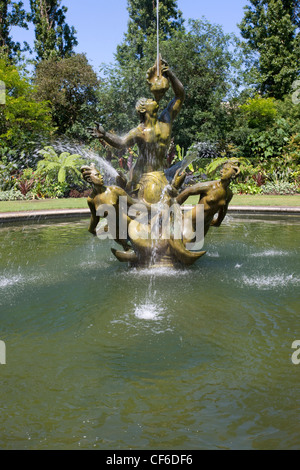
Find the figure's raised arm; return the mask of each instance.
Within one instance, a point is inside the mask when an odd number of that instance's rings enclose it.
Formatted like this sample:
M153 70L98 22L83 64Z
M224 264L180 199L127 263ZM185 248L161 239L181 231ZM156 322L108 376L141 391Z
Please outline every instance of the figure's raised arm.
M176 199L177 203L181 205L182 204L191 196L196 195L206 194L209 189L210 189L212 185L211 182L201 182L187 188L180 193L177 197Z
M167 63L162 59L162 72L163 76L167 77L173 89L175 96L169 104L166 109L170 114L172 122L180 111L182 106L185 99L185 91L183 86L179 79L178 79L174 73L169 67Z
M137 129L132 129L129 133L122 137L105 131L103 127L99 123L95 123L97 127L93 128L88 128L88 130L92 136L97 138L100 140L104 141L113 147L120 149L128 147L134 144L137 136Z

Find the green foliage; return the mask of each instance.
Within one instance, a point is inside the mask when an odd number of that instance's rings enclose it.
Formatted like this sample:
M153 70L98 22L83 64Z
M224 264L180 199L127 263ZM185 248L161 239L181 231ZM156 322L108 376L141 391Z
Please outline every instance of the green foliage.
M52 181L48 177L43 180L38 180L27 196L33 199L40 199L51 198L56 199L65 197L69 190L69 185L65 183L60 183Z
M171 41L165 41L161 43L162 55L169 63L184 86L186 91L186 97L184 105L174 124L173 131L177 143L185 148L189 148L192 143L196 141L201 142L226 140L227 132L231 125L231 114L228 109L228 99L236 93L236 73L240 65L240 59L234 35L225 34L220 26L211 24L204 20L190 20L188 32L177 32ZM169 100L173 92L169 91ZM153 56L155 48L151 50Z
M205 168L206 174L207 172L208 177L215 177L217 173L221 168L228 160L228 158L226 157L218 157L220 158L213 159Z
M241 111L247 120L249 128L256 128L260 130L264 130L273 123L277 115L277 110L274 98L265 98L258 95L253 98L249 98L246 103L240 106Z
M181 149L180 145L177 144L176 147L176 153L175 155L172 163L174 164L178 162L183 160L185 152L183 146Z
M139 61L143 59L146 53L145 49L150 37L156 37L156 2L152 0L128 0L128 8L129 16L128 29L122 44L117 47L116 59L120 66L126 68L129 60ZM178 9L177 0L165 0L159 2L159 28L160 40L167 40L171 39L176 31L183 30L183 21L181 12Z
M19 190L12 188L12 189L4 191L0 191L0 201L10 201L25 200L26 198Z
M84 54L76 54L71 57L59 60L55 58L42 61L38 64L36 70L35 83L37 88L36 95L39 99L49 101L52 108L52 116L54 124L58 129L58 133L84 140L89 138L86 128L93 125L97 111L97 91L99 84L97 76Z
M138 147L136 144L131 148L128 149L122 154L123 164L125 160L125 164L123 166L124 169L130 170L133 166L137 159L139 154L138 153Z
M21 193L25 196L34 188L36 181L36 180L34 172L31 168L28 168L19 174L16 180L15 185L16 188L21 191Z
M212 159L210 163L205 166L205 171L208 176L212 178L219 178L219 172L223 166L227 162L231 162L236 165L240 167L242 177L244 178L249 175L252 175L252 167L250 162L246 158L242 157L234 157L236 156L231 157L227 155L216 158Z
M11 0L1 0L0 5L0 47L3 51L7 53L10 58L18 56L22 50L20 43L13 41L11 33L11 29L16 26L22 28L28 29L28 16L23 7L23 2L21 1L14 2ZM28 49L28 44L25 43L25 49Z
M248 194L252 195L261 194L263 191L262 187L257 186L254 181L249 181L245 183L241 182L237 183L233 183L231 187L233 194Z
M16 162L20 157L19 153L17 150L9 148L9 147L0 146L0 159L8 162L12 162L16 163Z
M285 158L288 160L287 163L291 168L295 168L297 166L299 169L300 159L300 133L295 134L291 136L291 137L285 149Z
M204 171L203 166L207 165L207 161L211 160L213 162L219 159L219 153L215 145L214 145L209 142L194 142L188 149L184 157L184 150L177 146L177 153L179 157L179 160L183 160L182 164L182 168L186 168L197 176Z
M224 162L230 159L240 164L242 178L232 186L236 193L256 194L261 192L290 193L299 187L300 169L300 105L292 101L292 82L299 77L300 49L299 21L300 2L296 0L250 0L240 27L245 42L241 45L234 35L225 34L220 26L212 24L205 20L191 20L185 27L177 0L160 0L160 51L186 89L185 103L173 126L173 147L169 150L168 164L186 160L194 178L203 173L212 178L219 178L218 171ZM0 7L0 78L6 85L6 105L0 105L0 190L11 190L5 197L41 198L62 196L72 189L77 191L83 183L79 172L80 156L64 152L59 155L49 145L36 155L35 149L45 146L55 133L85 142L103 152L101 144L91 138L86 129L94 124L94 120L100 121L108 131L121 134L138 125L135 104L138 98L150 95L145 76L147 69L153 65L156 59L156 2L152 0L128 0L129 23L123 42L118 46L115 64L102 66L100 81L84 54L74 54L74 47L77 43L75 30L66 23L66 9L60 0L30 0L31 14L29 18L20 1L2 0ZM24 70L13 65L3 50L12 58L20 57L21 45L14 43L11 31L12 26L26 28L29 20L33 23L35 31L36 68L34 77L27 77ZM137 157L137 148L112 152L108 146L104 148L113 166L124 172L128 171ZM240 93L245 68L248 82L259 90L259 95L244 87ZM171 88L160 104L161 111L174 96ZM209 142L215 142L216 154L209 153L203 158Z
M278 181L276 182L267 182L262 188L263 195L264 194L269 194L284 195L295 194L298 192L300 192L298 187L295 184L284 181Z
M289 128L288 124L285 120L281 119L276 121L276 126L265 131L259 132L255 132L249 135L244 150L247 156L251 158L258 159L266 159L270 157L276 157L281 155L285 146L289 140Z
M72 182L79 184L81 181L81 175L80 168L83 163L82 156L75 154L71 154L67 152L63 152L59 156L52 147L48 146L38 152L43 156L43 159L38 162L37 169L37 174L45 176L49 181L49 177L50 178L60 184L64 184L68 179L72 178Z
M0 58L0 80L4 82L6 86L6 104L0 106L0 145L20 150L28 150L36 145L36 142L44 137L48 139L53 130L51 123L51 117L48 105L45 101L38 101L34 97L34 88L31 84L29 79L21 75L20 69L1 56Z
M256 76L258 86L262 93L280 99L291 91L291 87L293 82L299 75L300 46L299 19L298 15L299 11L299 2L292 0L250 0L250 5L245 7L245 15L239 26L243 37L251 49L259 54L258 60L254 64L259 73Z
M15 183L13 175L17 172L17 168L18 168L16 163L9 162L9 161L5 155L3 155L0 159L0 190L3 191L11 190Z
M281 100L276 101L277 114L288 122L290 129L290 135L300 134L300 103L296 104L292 102L292 93L286 96Z
M69 57L73 52L74 47L78 44L74 27L71 27L65 22L67 9L65 6L61 6L61 0L30 0L31 12L31 19L35 28L35 45L36 59L37 61L46 60L53 58L57 59L62 58Z
M236 48L237 44L235 36L225 34L220 27L203 20L189 22L189 31L175 30L169 40L161 40L160 47L162 56L169 64L185 87L186 93L186 99L183 108L174 123L173 132L175 144L188 149L194 141L214 141L227 138L227 132L231 125L232 117L223 101L236 92L237 82L236 72L240 65L241 58ZM147 69L153 65L156 59L156 38L153 34L148 36L147 41L143 46L143 58L139 60L134 56L129 56L125 66L119 63L103 67L101 73L101 87L99 91L99 120L109 130L122 133L137 125L138 119L135 110L135 104L138 98L150 95L145 76ZM161 111L174 96L171 87L169 91L160 103Z

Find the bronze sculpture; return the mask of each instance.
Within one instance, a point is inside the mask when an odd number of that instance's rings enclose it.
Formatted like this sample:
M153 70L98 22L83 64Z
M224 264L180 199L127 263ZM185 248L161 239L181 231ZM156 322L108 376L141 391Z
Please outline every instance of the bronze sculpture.
M204 236L206 235L211 225L212 226L219 227L225 218L229 204L233 196L233 194L229 186L231 182L240 174L240 170L238 166L230 162L226 162L221 171L221 180L206 182L201 182L190 187L181 192L176 199L177 203L181 205L192 195L200 195L198 204L204 204ZM194 224L195 214L195 208L193 208L191 215ZM217 217L215 220L214 218L217 213Z
M164 111L158 116L158 112L159 106L157 101L151 99L143 98L139 99L135 106L140 119L140 124L123 137L118 136L105 131L103 127L98 123L95 129L90 129L92 135L118 149L126 148L137 144L139 151L139 157L131 172L128 184L126 189L130 192L137 192L142 175L147 175L153 172L160 172L161 174L156 176L161 180L161 184L168 184L163 172L166 167L166 155L171 142L172 124L180 110L184 101L185 96L184 87L167 65L165 61L162 61L162 72L164 79L171 83L175 96ZM156 65L147 71L147 80L151 89L153 89L152 81L157 78L163 88L156 87L154 91L156 97L162 98L163 94L167 89L165 83L155 76ZM153 203L153 199L149 202Z
M104 186L102 175L93 167L82 167L83 178L92 184L93 190L88 202L91 212L91 220L89 231L95 235L100 218L98 210L109 204L118 212L114 240L123 247L123 251L112 249L113 253L119 261L128 262L132 265L172 265L176 264L191 265L206 252L189 250L187 245L196 240L194 231L198 228L197 221L198 208L203 209L204 216L203 225L203 239L211 225L219 226L225 217L232 194L228 184L239 174L239 168L229 163L223 167L221 181L199 183L180 191L186 175L178 169L170 185L165 175L167 152L171 141L172 125L183 104L185 96L183 85L169 68L167 63L160 58L147 72L147 83L156 100L144 98L137 101L136 108L140 118L140 124L123 137L105 131L101 125L96 122L96 128L89 129L92 135L118 149L130 147L137 143L140 152L135 165L131 170L127 181L117 181L115 186ZM188 212L188 218L182 218L180 206L192 195L199 195L198 204ZM169 87L170 84L175 96L158 117L159 102ZM162 220L169 222L169 231L167 237L161 235ZM120 236L120 225L127 228L126 235ZM125 202L122 213L120 215L120 201ZM179 234L175 224L179 221ZM106 217L107 211L100 215ZM217 213L217 220L213 219ZM105 230L110 229L106 225Z

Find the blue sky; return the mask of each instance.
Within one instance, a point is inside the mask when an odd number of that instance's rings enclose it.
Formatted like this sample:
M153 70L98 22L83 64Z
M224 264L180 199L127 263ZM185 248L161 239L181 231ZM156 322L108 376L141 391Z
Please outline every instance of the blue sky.
M127 7L127 0L63 0L63 4L68 7L67 18L68 24L74 26L77 32L77 37L79 44L75 52L82 52L86 53L91 65L97 70L101 63L108 63L113 61L117 45L120 44L127 29L128 16ZM233 32L239 34L237 23L240 22L243 16L243 7L248 4L247 0L178 0L178 5L183 14L184 19L192 18L196 19L205 16L210 22L222 25L225 32L229 33ZM33 34L32 30L28 32L15 27L13 34L14 38L20 41L26 40L33 46ZM23 0L25 7L29 10L29 0Z

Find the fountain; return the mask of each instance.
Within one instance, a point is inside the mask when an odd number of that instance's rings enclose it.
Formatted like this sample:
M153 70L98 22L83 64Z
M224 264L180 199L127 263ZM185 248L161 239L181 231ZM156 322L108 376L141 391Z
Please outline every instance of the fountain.
M105 186L101 175L94 165L81 167L83 178L92 185L93 190L88 202L91 213L90 232L100 238L113 238L124 250L111 249L113 253L120 262L129 262L131 266L172 266L179 265L190 266L205 254L201 249L210 226L220 226L225 217L232 194L228 184L239 174L239 167L228 163L223 170L221 180L195 184L181 191L185 178L185 170L193 157L192 153L186 157L171 179L167 180L167 152L171 143L172 125L184 102L185 92L182 84L162 58L159 49L159 0L157 0L156 8L157 20L157 56L155 64L148 71L146 77L149 88L155 99L140 98L135 105L141 123L122 137L108 132L99 124L89 130L93 136L118 149L130 147L136 144L139 150L139 156L127 178L119 175L114 186ZM165 109L158 115L159 103L171 85L175 96ZM180 206L192 195L199 195L198 204L185 213Z
M137 164L126 181L113 173L113 183L104 180L93 164L81 170L94 189L88 202L91 210L90 232L101 235L110 224L111 214L119 212L113 241L100 242L86 233L86 219L53 223L37 220L32 224L0 224L0 319L1 419L0 448L6 450L62 450L95 449L120 453L123 449L150 450L179 454L183 448L188 456L194 450L274 450L299 448L299 418L295 410L299 385L298 365L293 361L295 341L299 338L299 220L282 213L278 216L255 216L233 215L224 219L231 198L230 183L240 171L235 165L225 165L219 181L200 183L182 190L183 172L189 157L176 172L164 170L164 158L172 125L158 118L154 128L146 128L146 120L141 123L140 154ZM167 237L142 238L143 233L162 232L163 215L186 222L180 209L189 196L199 195L199 203L189 212L191 225L183 223L177 239L174 229ZM198 207L203 216L203 232L208 244L206 256L187 270L163 267L167 264L191 265L199 256L199 249L194 253L189 247ZM159 86L152 69L148 77L158 100L163 89L173 82L165 68ZM122 251L112 250L116 257L140 268L127 269L125 264L113 263L108 248L116 242L122 246ZM95 132L99 137L121 142L117 136L111 137L98 125ZM140 101L140 112L157 107L151 100L144 106ZM104 161L93 155L96 164L105 173ZM159 57L160 71L167 65ZM213 234L212 225L221 227ZM144 222L138 212L144 213Z
M115 186L105 186L101 175L94 165L81 167L83 178L92 185L93 190L88 202L91 212L91 221L89 231L100 238L110 237L123 247L123 251L112 248L113 253L120 262L129 262L131 266L191 265L206 253L200 249L210 226L220 226L225 217L232 193L229 187L230 183L240 172L239 168L230 162L223 166L221 181L201 182L181 190L186 176L185 171L190 159L184 160L169 183L166 175L166 158L171 139L172 125L183 104L185 96L184 87L158 52L156 63L147 71L147 82L155 99L140 98L135 106L140 118L140 124L123 137L108 132L98 123L90 131L92 135L118 149L125 148L137 144L139 151L139 157L127 178L118 176ZM171 84L175 96L158 117L159 103ZM199 195L198 204L184 214L180 206L192 195ZM111 220L99 224L100 219L106 217Z

